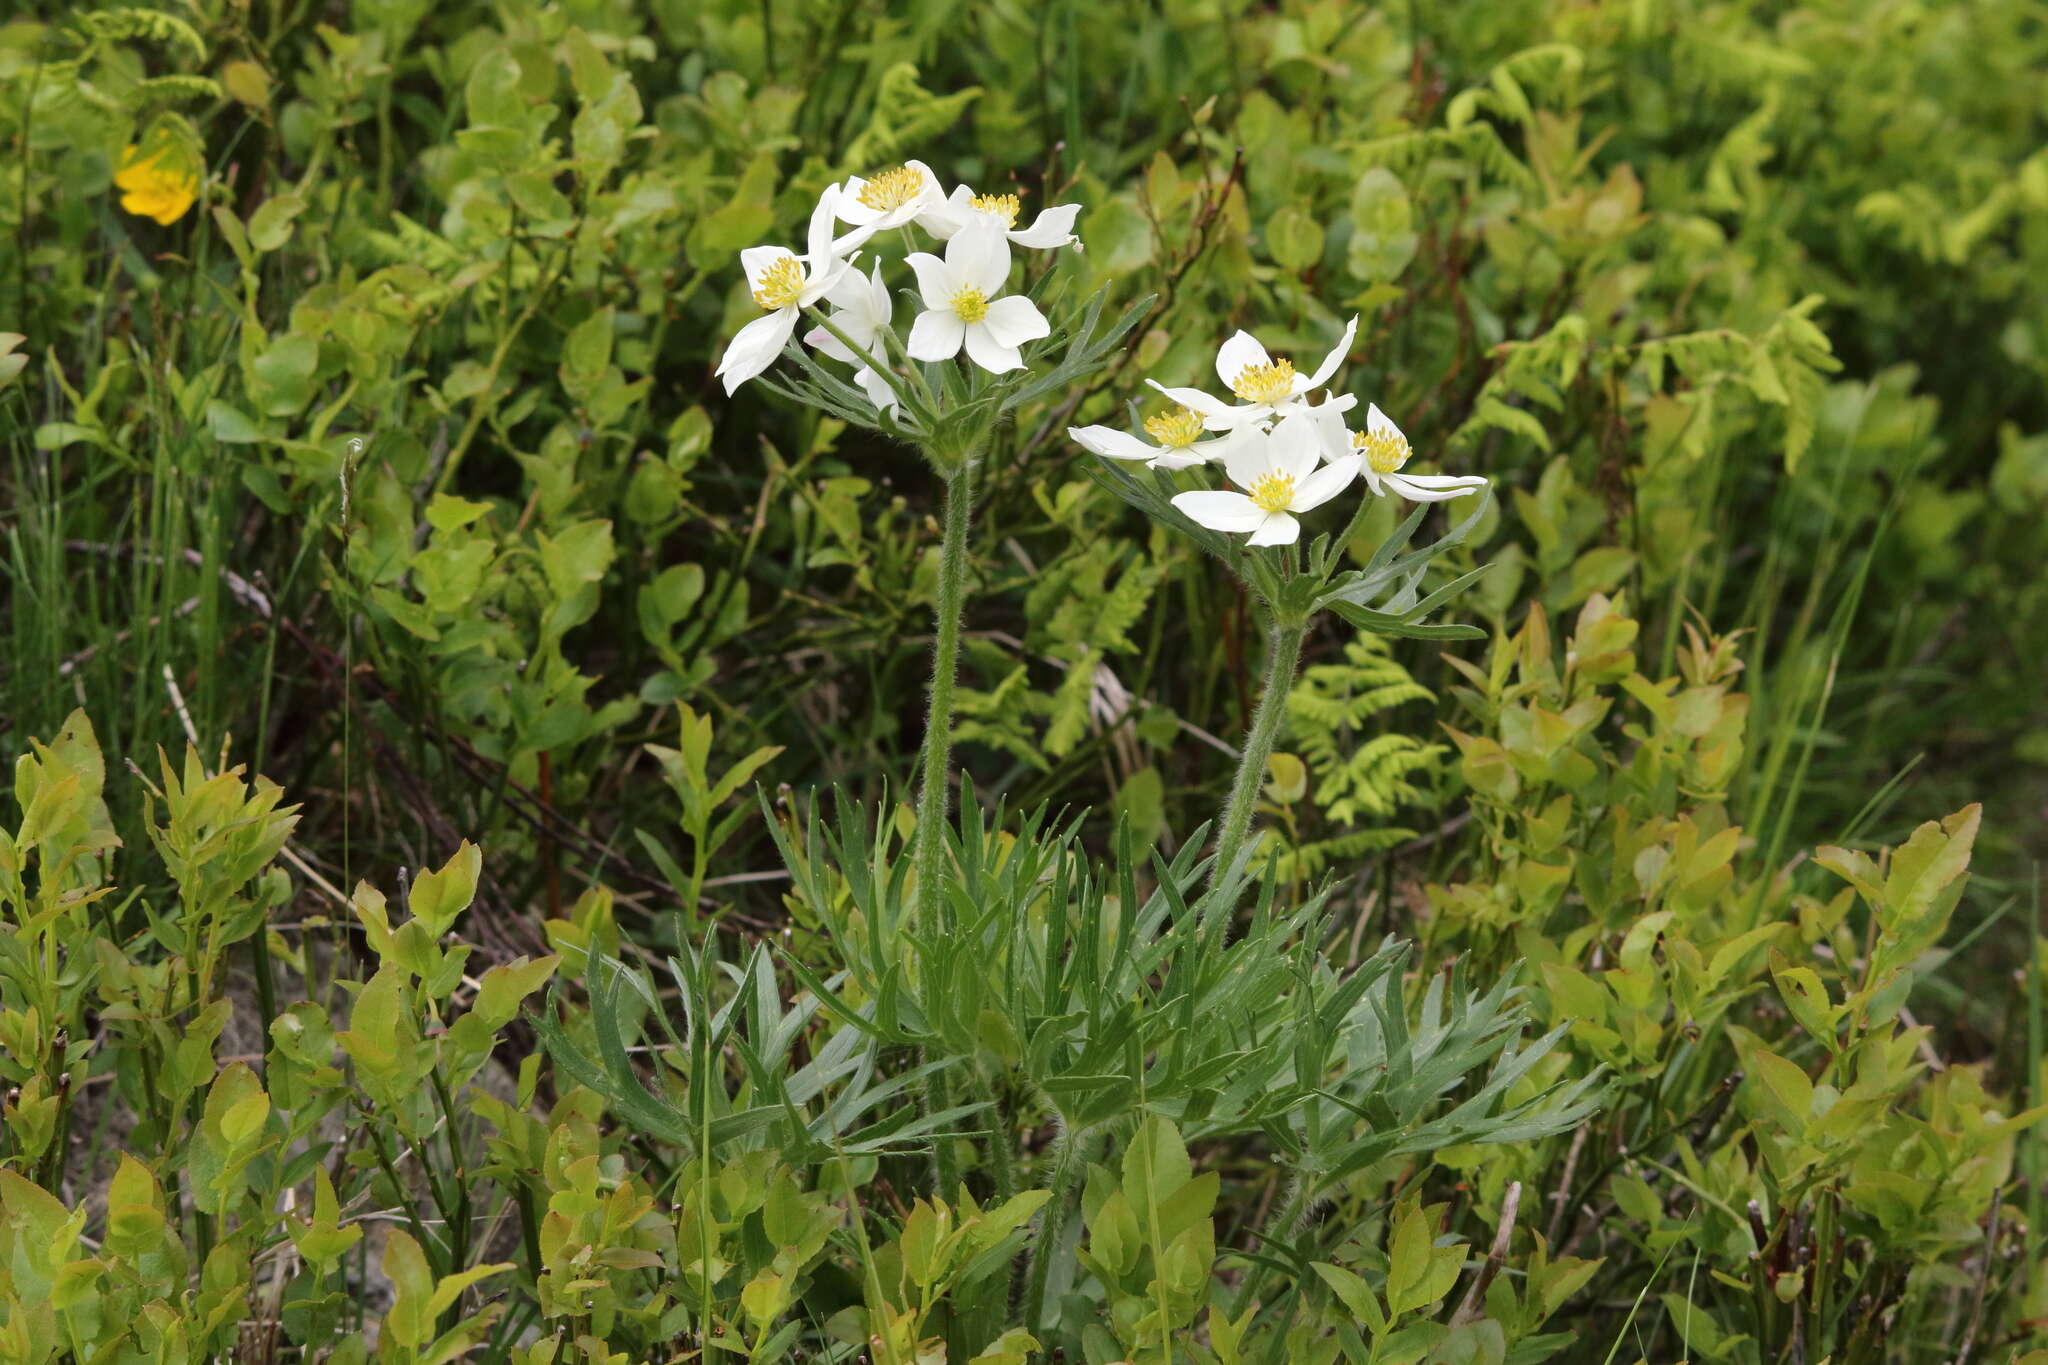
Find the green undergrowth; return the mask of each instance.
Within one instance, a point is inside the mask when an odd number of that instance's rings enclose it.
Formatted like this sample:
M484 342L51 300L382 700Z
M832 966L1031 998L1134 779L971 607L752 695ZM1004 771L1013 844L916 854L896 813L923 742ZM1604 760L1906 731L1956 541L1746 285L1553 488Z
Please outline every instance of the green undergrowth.
M2048 30L2027 6L1925 0L1426 5L758 0L24 3L0 17L0 741L15 781L0 805L0 1361L845 1361L1842 1365L2030 1360L2043 1341L2041 857L2048 672ZM956 470L870 428L842 374L789 364L729 396L713 367L758 309L735 253L803 236L824 188L915 159L1025 207L1078 203L1081 246L1033 256L1018 280L1063 329L1009 388L937 383L946 411L987 412ZM1159 415L1146 380L1209 386L1217 345L1242 326L1307 369L1358 316L1339 389L1398 418L1421 471L1485 475L1490 490L1412 523L1390 497L1308 516L1300 551L1245 550L1173 519L1168 484L1088 455L1066 433ZM960 626L951 725L927 744L934 639ZM1355 594L1290 604L1309 576Z

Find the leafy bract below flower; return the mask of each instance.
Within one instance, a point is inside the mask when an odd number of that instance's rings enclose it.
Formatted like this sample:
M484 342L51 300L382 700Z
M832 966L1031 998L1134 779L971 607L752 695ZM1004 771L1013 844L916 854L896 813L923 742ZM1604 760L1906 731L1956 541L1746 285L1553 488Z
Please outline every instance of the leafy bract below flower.
M1300 536L1298 516L1328 501L1358 476L1363 457L1347 454L1319 467L1325 445L1315 419L1304 413L1282 418L1270 434L1247 434L1224 454L1225 473L1244 491L1208 490L1177 494L1171 504L1203 527L1234 534L1249 533L1248 545L1260 546L1293 544Z
M1324 454L1328 458L1357 458L1363 461L1363 477L1376 494L1393 494L1417 502L1441 501L1463 496L1485 487L1488 481L1482 476L1410 475L1398 472L1414 453L1406 437L1375 403L1368 409L1366 429L1347 433L1339 421L1323 421Z
M848 270L851 262L835 255L832 231L838 199L837 187L828 187L814 210L809 226L807 255L800 256L782 247L758 246L741 251L741 260L753 298L767 314L747 324L733 337L717 369L728 395L767 369L779 355L794 330L800 311L828 294Z
M1231 445L1249 433L1239 429L1208 440L1200 440L1205 430L1201 415L1183 406L1145 419L1143 429L1157 444L1150 444L1132 434L1099 425L1068 429L1068 434L1089 451L1103 457L1124 460L1144 460L1153 469L1180 470L1223 457Z
M1075 242L1073 227L1081 206L1077 204L1059 205L1043 210L1028 228L1016 228L1022 205L1017 194L975 194L968 185L959 185L948 197L921 215L920 224L940 240L948 240L967 227L984 220L996 224L1013 245L1034 249L1052 249Z
M869 178L850 176L837 190L836 217L856 229L839 239L834 248L841 251L864 242L875 233L919 220L944 205L936 177L922 161L910 160L901 166Z
M877 260L866 277L856 270L846 271L824 297L835 307L828 320L858 350L858 354L824 326L815 327L804 336L804 342L825 356L857 366L854 379L878 409L892 409L898 404L896 394L876 368L888 365L882 334L892 325L893 301Z
M1262 345L1248 333L1240 330L1220 346L1215 367L1220 380L1243 402L1235 405L1222 402L1197 388L1169 388L1149 379L1148 383L1170 399L1202 415L1208 429L1222 431L1268 421L1303 408L1306 394L1328 382L1349 351L1359 322L1354 315L1336 347L1329 352L1312 375L1300 375L1287 358L1273 359ZM1348 397L1335 399L1324 405L1340 412L1352 405Z
M911 253L906 259L916 273L925 310L916 318L905 348L909 356L920 361L941 361L955 357L964 346L972 362L995 374L1023 367L1019 348L1026 342L1050 335L1050 325L1030 299L1022 296L997 297L1007 282L1010 260L1006 236L993 224L972 224L949 239L944 260L930 253Z
M127 212L152 219L167 227L184 215L195 202L200 178L189 169L179 166L171 147L162 147L147 156L140 155L138 146L130 145L125 150L114 180L116 187L122 191L121 206Z

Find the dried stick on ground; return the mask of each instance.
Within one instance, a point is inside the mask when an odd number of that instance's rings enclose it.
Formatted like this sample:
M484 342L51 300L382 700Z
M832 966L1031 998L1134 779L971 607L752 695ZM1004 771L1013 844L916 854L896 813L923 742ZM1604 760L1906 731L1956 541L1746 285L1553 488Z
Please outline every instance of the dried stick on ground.
M1486 1293L1504 1265L1519 1207L1522 1187L1520 1182L1513 1182L1507 1188L1494 1241L1485 1261L1450 1321L1452 1329L1477 1320L1483 1315Z

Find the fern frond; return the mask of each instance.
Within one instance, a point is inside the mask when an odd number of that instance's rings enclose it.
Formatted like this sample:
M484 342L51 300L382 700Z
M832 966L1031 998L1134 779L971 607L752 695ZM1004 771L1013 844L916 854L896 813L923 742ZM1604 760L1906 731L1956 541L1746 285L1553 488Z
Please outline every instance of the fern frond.
M203 63L208 55L205 43L196 29L182 19L163 11L124 7L97 11L84 11L73 14L73 20L94 39L105 41L121 41L143 38L165 45L183 48L195 62Z

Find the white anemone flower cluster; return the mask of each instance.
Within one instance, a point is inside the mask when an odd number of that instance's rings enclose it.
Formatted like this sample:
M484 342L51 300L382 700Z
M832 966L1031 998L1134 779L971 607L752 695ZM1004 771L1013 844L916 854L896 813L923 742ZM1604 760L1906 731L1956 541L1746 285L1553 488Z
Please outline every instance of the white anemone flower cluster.
M821 355L855 366L854 380L879 410L894 410L898 394L889 379L894 300L878 259L864 275L855 265L861 249L880 232L918 228L943 246L943 256L918 250L907 255L923 305L900 349L913 361L949 361L964 351L971 362L994 374L1023 368L1022 346L1050 334L1050 326L1031 298L1007 293L1013 247L1048 249L1078 244L1072 231L1081 206L1070 203L1045 209L1028 227L1019 228L1020 201L1015 194L978 194L963 184L946 193L926 163L912 160L871 177L854 176L825 190L811 216L805 253L765 245L741 252L750 292L765 314L737 332L716 370L728 395L769 368L794 334L800 314L827 303L831 313L801 339Z
M1365 429L1351 432L1344 417L1358 402L1350 394L1311 399L1334 375L1356 338L1357 317L1351 319L1338 343L1310 375L1297 372L1289 358L1276 359L1248 332L1238 331L1218 349L1215 372L1237 402L1222 401L1202 389L1149 383L1175 406L1142 422L1149 442L1134 434L1100 425L1068 429L1080 445L1101 457L1144 462L1154 469L1181 470L1218 461L1235 489L1185 491L1174 496L1172 504L1199 525L1227 533L1246 535L1251 546L1290 545L1301 536L1298 516L1324 504L1361 476L1373 493L1429 502L1459 497L1485 487L1485 477L1402 474L1413 452L1407 438L1376 404L1369 404Z

